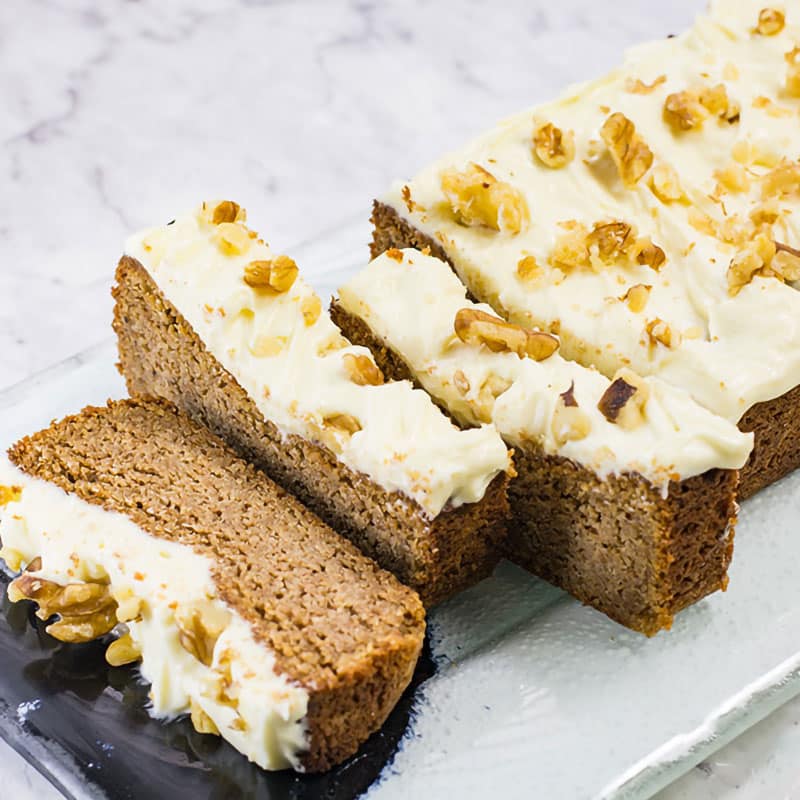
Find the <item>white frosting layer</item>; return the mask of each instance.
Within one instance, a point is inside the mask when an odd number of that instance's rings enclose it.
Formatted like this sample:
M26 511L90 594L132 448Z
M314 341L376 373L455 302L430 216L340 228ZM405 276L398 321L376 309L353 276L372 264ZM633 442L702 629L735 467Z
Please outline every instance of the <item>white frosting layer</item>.
M800 99L786 93L786 55L800 40L800 8L795 4L776 4L787 12L786 28L772 37L752 32L766 0L715 0L711 12L681 36L632 49L623 66L598 81L571 88L556 102L517 114L462 149L433 164L408 184L413 202L409 208L398 185L385 200L422 232L441 242L461 277L473 291L520 324L560 327L563 354L611 375L624 365L642 374L656 374L688 391L705 406L736 422L751 405L780 395L800 383L800 295L797 286L767 277L756 277L735 296L729 294L726 275L730 262L743 248L696 229L698 213L707 214L715 225L743 229L750 213L762 205L763 178L783 157L793 163L800 155ZM658 272L645 265L599 269L579 268L565 273L547 263L565 222L575 220L590 228L597 222L622 219L665 250L666 264ZM441 175L445 168L465 169L472 161L523 194L530 210L530 225L517 235L458 224L442 192ZM676 134L661 116L667 95L721 83L741 109L739 121L732 124L711 116L699 128ZM629 118L654 155L653 168L633 186L624 186L598 134L605 120L616 111ZM532 154L533 129L547 121L575 135L576 156L565 168L548 169ZM800 248L800 191L796 188L781 196L768 196L780 214L772 229L773 239ZM655 169L665 165L676 171L686 199L665 203L648 187ZM750 186L740 192L717 188L718 171L743 165ZM646 332L648 322L660 318L672 329L677 346L653 345ZM641 283L652 287L645 310L635 312L621 299L630 286ZM519 260L532 254L542 271L537 279L523 280L516 275ZM644 94L629 89L636 80L656 86Z
M752 446L752 434L743 434L732 423L704 409L684 391L653 377L644 380L649 390L642 423L630 430L608 421L596 405L611 381L599 372L564 359L557 353L540 362L508 352L500 353L453 339L454 319L460 309L473 308L493 313L488 306L475 304L466 299L464 287L446 263L411 249L402 251L402 262L384 253L340 289L340 301L345 310L365 320L374 334L402 357L421 384L465 423L475 424L488 415L506 440L518 446L536 442L548 453L556 453L589 467L603 476L613 473L636 472L665 489L669 481L687 478L713 468L739 468L745 463ZM554 435L553 416L560 396L572 386L578 406L588 417L592 428L585 437L559 444ZM454 376L459 370L470 386L466 394L459 390ZM498 378L505 389L496 399L487 387ZM406 324L413 313L415 325Z
M142 653L141 675L151 683L152 713L169 717L189 712L193 703L208 715L228 742L261 767L272 770L300 766L298 756L307 748L305 722L309 692L276 671L273 653L255 639L248 622L218 599L209 559L193 551L190 547L150 536L123 514L106 511L43 481L31 478L3 459L0 463L0 485L22 487L21 498L0 509L1 555L12 562L22 559L22 566L41 556L42 568L35 575L62 585L79 582L108 582L115 597L143 601L140 617L127 623L131 637ZM201 603L230 618L214 647L212 662L208 667L180 645L176 615Z
M222 253L214 238L216 227L195 213L178 218L174 223L146 231L127 240L125 251L144 265L168 300L180 311L216 359L235 377L263 414L285 434L294 434L328 446L346 466L365 474L388 491L398 491L414 499L432 517L448 503L455 506L480 500L492 479L509 465L509 455L500 437L490 425L468 431L458 431L422 391L413 389L409 381L359 386L348 375L345 356L371 357L368 350L348 344L323 308L314 324L307 325L303 315L304 302L315 297L312 289L299 277L288 292L280 294L253 289L243 281L245 266L254 260L273 260L273 254L264 242L253 238L245 253L234 255ZM328 422L338 414L356 418L361 429L352 435ZM263 342L273 345L264 356Z

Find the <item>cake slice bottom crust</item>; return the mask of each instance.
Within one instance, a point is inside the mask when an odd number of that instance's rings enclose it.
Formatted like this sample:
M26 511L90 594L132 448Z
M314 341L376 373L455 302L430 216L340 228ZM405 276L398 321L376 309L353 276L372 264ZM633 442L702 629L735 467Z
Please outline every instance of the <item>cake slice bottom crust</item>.
M748 461L740 471L739 499L746 499L800 466L800 385L777 397L754 405L745 413L738 426L743 432L754 432L754 449ZM431 254L453 266L443 247L437 242L415 228L398 214L394 207L375 201L371 220L374 226L373 237L370 247L373 258L391 247L401 248L412 247L419 249L430 248ZM487 297L478 297L477 300L487 302Z

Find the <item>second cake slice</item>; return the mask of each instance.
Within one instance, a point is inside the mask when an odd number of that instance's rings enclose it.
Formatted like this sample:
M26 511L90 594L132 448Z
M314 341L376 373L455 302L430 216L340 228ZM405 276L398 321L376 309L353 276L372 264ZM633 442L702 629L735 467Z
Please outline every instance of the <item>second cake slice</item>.
M216 433L408 585L418 590L426 604L434 603L488 575L496 563L507 511L506 484L511 457L492 425L462 432L425 395L407 382L385 383L368 350L345 340L289 257L277 255L244 224L244 211L232 201L207 204L173 222L130 238L117 272L115 327L119 342L120 366L131 394L163 396Z

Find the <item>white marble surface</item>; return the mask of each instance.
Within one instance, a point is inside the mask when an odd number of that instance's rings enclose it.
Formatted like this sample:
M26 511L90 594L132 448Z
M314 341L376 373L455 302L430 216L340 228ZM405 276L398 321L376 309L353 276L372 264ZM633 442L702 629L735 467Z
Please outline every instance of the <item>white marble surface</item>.
M436 155L505 114L552 95L560 87L614 65L625 45L681 30L701 8L704 0L618 0L612 4L586 0L506 0L502 2L409 0L0 0L0 390L109 335L110 303L108 289L122 239L130 229L164 220L204 196L234 196L245 204L270 241L280 249L368 212L370 199L395 177L404 177ZM800 798L800 771L793 756L800 746L800 700L778 712L663 793L659 800ZM42 800L59 795L0 743L0 796Z

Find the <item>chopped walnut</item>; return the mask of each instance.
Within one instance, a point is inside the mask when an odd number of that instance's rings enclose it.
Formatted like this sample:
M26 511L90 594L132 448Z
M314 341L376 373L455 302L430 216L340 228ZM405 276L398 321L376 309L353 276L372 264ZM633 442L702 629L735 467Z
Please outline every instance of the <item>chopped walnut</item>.
M305 327L310 327L314 325L320 317L322 309L322 305L319 296L314 293L306 297L301 301L300 308L304 321Z
M563 395L560 394L555 406L551 422L551 430L557 446L561 447L569 441L579 440L587 437L591 430L591 420L587 414L576 405L568 405Z
M776 242L776 247L777 251L769 266L771 271L784 282L794 282L800 280L800 252Z
M649 395L649 387L639 376L627 369L623 369L618 372L616 377L606 390L600 399L597 407L608 421L628 430L635 428L644 421L644 411Z
M282 352L288 341L287 336L277 336L264 334L260 334L249 344L248 349L251 354L258 358L267 358L277 356Z
M648 179L648 184L653 192L660 200L666 204L685 200L686 196L680 182L679 176L673 167L663 163L655 166L651 172Z
M764 36L772 36L776 35L782 31L785 25L785 15L781 10L770 8L764 8L759 12L758 21L754 32Z
M507 322L477 309L466 308L460 310L455 317L454 330L459 339L468 344L484 345L493 352L515 352L521 359L526 356L538 361L548 358L558 349L559 343L557 338L548 333L529 330Z
M660 270L666 261L666 256L662 248L645 238L638 240L637 244L639 251L636 257L638 263L648 267L657 272Z
M196 601L179 606L175 613L175 620L179 630L179 640L182 647L204 665L208 666L212 663L214 650L217 641L229 622L232 615L229 611L210 601Z
M19 486L10 486L0 485L0 508L12 502L16 502L20 500L22 493L22 488Z
M694 93L684 90L667 96L664 103L662 114L664 121L676 132L685 132L700 127L707 116L707 112Z
M441 176L441 187L459 223L469 226L485 226L498 231L517 234L526 228L530 220L529 210L524 195L509 184L498 180L489 172L475 163L470 163L463 172L453 169L445 170Z
M396 248L390 248L385 251L385 255L389 258L398 262L398 263L402 263L404 258L402 251Z
M549 262L552 266L565 272L569 272L574 269L589 266L589 253L586 242L588 231L584 225L576 221L568 225L564 225L565 231L557 236L554 247L549 257Z
M621 113L617 112L608 117L600 131L601 137L607 146L617 167L618 171L623 182L627 187L632 187L640 180L653 163L653 154L645 142L638 136L633 122Z
M629 309L635 313L639 313L644 310L647 304L652 286L644 284L635 284L628 289L624 296L620 299L627 304Z
M767 200L800 192L800 164L786 161L762 177L762 198Z
M723 169L716 171L714 175L718 182L720 187L730 192L737 193L743 192L748 190L750 186L750 178L747 171L742 165L737 162L731 162L728 166Z
M643 95L652 93L658 86L666 82L666 75L661 74L648 84L643 82L640 79L628 77L625 82L625 90L630 93Z
M516 272L517 276L524 282L535 280L542 275L542 269L538 264L535 257L531 255L526 255L518 261Z
M409 212L412 213L415 211L425 211L424 207L412 199L410 187L408 185L404 185L401 190L401 197Z
M343 413L326 415L323 421L325 426L334 428L349 435L356 433L362 429L362 427L358 419L354 415Z
M210 224L217 225L224 223L245 222L247 217L245 209L241 207L233 201L227 200L222 201L206 202L202 203L200 214L201 219Z
M13 602L23 599L34 600L39 606L37 616L44 621L55 615L59 615L59 620L47 626L46 631L55 638L67 642L84 642L92 640L108 632L117 624L116 603L111 595L107 584L87 582L62 585L36 576L32 570L41 568L41 561L28 565L28 570L11 582L8 588L9 599Z
M279 255L271 260L257 260L249 262L245 267L243 278L246 284L253 288L270 290L276 293L285 293L293 286L299 272L296 264L293 259L285 255Z
M645 329L651 345L661 344L668 348L673 348L678 346L679 342L679 334L675 333L669 325L658 317L648 322Z
M219 730L217 726L207 713L201 707L194 698L190 698L190 720L195 730L199 733L204 734L219 735Z
M740 107L737 103L729 99L726 88L724 84L716 84L715 86L709 87L704 87L699 91L698 96L699 102L710 114L731 124L738 122L740 114Z
M728 294L735 297L755 276L775 278L781 282L792 282L800 280L800 252L782 243L773 241L769 234L761 232L755 235L745 248L732 259L727 272Z
M785 54L785 59L787 63L787 71L785 87L786 93L793 97L800 97L800 46L795 46L793 49Z
M577 407L578 403L574 393L575 384L573 379L569 387L563 392L559 394L560 399L566 407Z
M380 385L384 383L384 377L381 371L370 358L366 355L348 353L343 356L343 362L347 373L351 381L358 385Z
M138 661L141 657L141 651L131 637L128 632L111 643L106 650L105 657L108 664L116 667L126 665Z
M249 249L252 243L252 239L247 228L242 224L235 222L224 222L217 225L213 233L213 239L222 253L229 256L245 254Z
M454 385L461 395L465 396L470 390L470 384L468 379L462 370L456 370L453 375L453 383Z
M533 137L533 151L541 163L550 168L556 169L564 167L574 159L575 151L574 133L570 131L564 131L550 123L546 123L535 129Z

